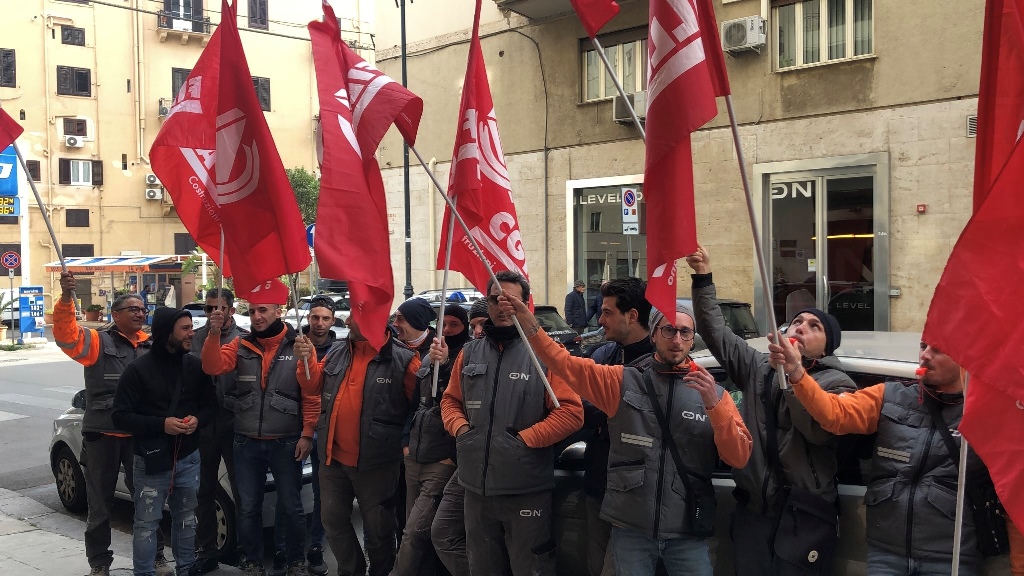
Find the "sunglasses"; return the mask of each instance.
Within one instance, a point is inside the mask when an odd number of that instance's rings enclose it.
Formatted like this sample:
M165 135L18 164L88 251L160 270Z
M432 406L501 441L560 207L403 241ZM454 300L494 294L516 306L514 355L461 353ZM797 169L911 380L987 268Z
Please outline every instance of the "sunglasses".
M204 311L208 314L209 314L216 310L226 311L228 307L224 306L210 306L208 305L204 307Z
M115 312L126 311L133 315L137 314L148 315L148 310L145 308L135 306L123 307L112 311Z

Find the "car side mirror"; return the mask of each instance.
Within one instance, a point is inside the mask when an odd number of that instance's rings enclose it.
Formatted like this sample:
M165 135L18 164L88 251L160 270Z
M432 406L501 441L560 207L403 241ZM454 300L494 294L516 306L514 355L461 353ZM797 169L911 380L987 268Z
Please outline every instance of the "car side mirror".
M83 389L75 394L72 400L72 407L79 409L86 410L86 405L85 390Z

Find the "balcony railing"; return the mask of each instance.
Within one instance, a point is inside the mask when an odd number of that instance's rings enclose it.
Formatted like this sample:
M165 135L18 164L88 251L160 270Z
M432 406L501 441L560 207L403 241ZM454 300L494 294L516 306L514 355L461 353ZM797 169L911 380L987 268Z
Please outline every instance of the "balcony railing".
M211 33L211 22L209 17L195 16L188 18L183 18L179 13L162 10L158 12L157 29L160 41L165 42L168 36L179 36L182 44L187 44L190 38L194 36L201 38L201 44L205 46Z

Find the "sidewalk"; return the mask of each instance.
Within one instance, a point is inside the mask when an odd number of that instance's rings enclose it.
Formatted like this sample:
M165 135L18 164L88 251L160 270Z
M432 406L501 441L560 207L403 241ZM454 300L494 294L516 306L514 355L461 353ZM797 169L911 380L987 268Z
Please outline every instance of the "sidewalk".
M0 489L0 574L16 576L82 576L88 574L90 570L84 551L83 536L86 522L59 513L27 497L6 489ZM115 531L112 534L112 548L115 553L111 571L111 576L132 576L131 536ZM208 573L214 576L240 575L241 571L236 568L222 565L221 569Z

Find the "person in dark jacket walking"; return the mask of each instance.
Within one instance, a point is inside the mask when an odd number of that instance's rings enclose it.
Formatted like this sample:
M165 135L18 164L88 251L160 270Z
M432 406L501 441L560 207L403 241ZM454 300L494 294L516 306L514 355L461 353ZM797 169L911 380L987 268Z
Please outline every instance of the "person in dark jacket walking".
M602 308L603 294L599 289L587 311L587 323L591 322L591 319L600 317ZM602 283L602 287L609 282L607 280Z
M808 567L793 564L794 553L787 559L776 553L778 540L776 527L790 492L797 489L810 493L810 498L821 501L825 510L835 514L837 460L836 455L837 441L832 433L822 428L793 396L792 390L779 390L777 373L769 365L768 355L757 351L728 328L718 304L708 251L701 247L686 260L692 270L692 294L697 330L713 355L743 394L740 411L754 438L754 451L747 466L733 469L737 505L733 515L733 559L737 576L807 575ZM833 352L840 345L842 332L836 318L816 308L802 310L793 318L784 336L795 339L803 357L802 363L827 393L840 394L855 391L857 386L845 373ZM781 483L769 455L773 443L786 476ZM813 574L831 574L832 568L828 558L824 563L815 561ZM768 429L765 410L765 396L770 398L775 429ZM801 559L808 557L809 551L799 555Z
M793 395L823 428L834 434L877 434L864 500L866 508L867 573L873 576L942 576L950 574L954 541L954 522L957 493L959 453L951 455L942 431L950 436L949 440L959 444L960 436L956 431L963 415L964 389L963 372L952 358L924 342L920 344L919 363L924 370L919 382L890 381L867 387L853 393L833 395L822 390L814 375L804 367L800 350L784 339L782 343L769 345L772 365L783 367L793 387ZM982 572L983 559L977 548L977 532L972 521L962 523L959 574L975 576ZM977 478L985 464L970 450L967 461L967 478Z
M564 309L565 319L570 326L579 333L583 333L586 329L588 320L587 313L587 306L584 294L586 287L584 280L576 280L573 290L568 293L565 298Z
M172 520L171 541L177 576L196 575L194 542L196 525L195 511L199 488L200 464L198 427L212 424L217 413L216 391L210 377L204 373L200 359L189 353L194 335L189 311L170 308L159 308L155 313L152 327L153 345L150 353L130 363L120 377L114 399L112 419L117 427L134 435L134 491L135 514L133 530L133 560L135 576L154 576L157 541L165 503L169 508Z
M237 501L233 452L234 426L234 412L225 402L225 390L234 390L236 373L232 371L224 375L213 377L219 409L213 422L199 429L201 470L200 485L196 515L197 520L195 544L197 555L197 565L202 574L218 569L216 495L220 487L220 465L222 458L227 470L232 501ZM233 292L226 288L219 292L217 288L208 292L204 311L209 314L218 309L224 312L226 323L221 332L220 343L224 345L249 332L238 327L232 318L235 312ZM206 324L194 333L190 353L198 358L210 331L210 325Z

